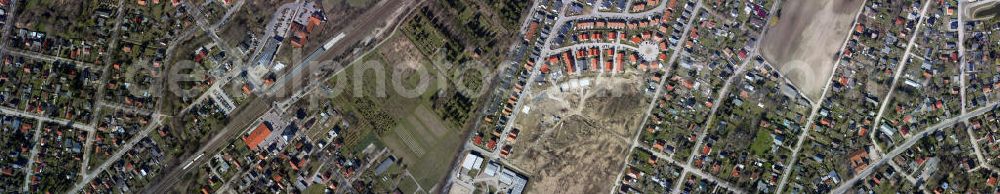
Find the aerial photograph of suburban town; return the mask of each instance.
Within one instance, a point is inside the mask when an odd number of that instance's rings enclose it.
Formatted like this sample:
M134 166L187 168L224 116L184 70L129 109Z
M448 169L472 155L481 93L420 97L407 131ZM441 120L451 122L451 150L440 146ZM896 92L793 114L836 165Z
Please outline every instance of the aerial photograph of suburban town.
M235 194L250 193L548 194L837 193L970 193L1000 193L1000 0L0 0L0 193L149 193Z

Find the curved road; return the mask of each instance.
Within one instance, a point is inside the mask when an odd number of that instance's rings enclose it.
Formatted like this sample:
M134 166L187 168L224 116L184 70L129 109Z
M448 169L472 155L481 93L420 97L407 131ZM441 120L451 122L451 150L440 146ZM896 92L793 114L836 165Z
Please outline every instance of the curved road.
M630 45L616 43L594 42L590 42L586 43L581 43L555 49L550 50L545 53L549 54L543 56L549 56L549 55L561 53L566 51L573 50L584 49L592 47L599 47L603 48L612 47L623 48L632 50L636 52L640 52L640 49Z

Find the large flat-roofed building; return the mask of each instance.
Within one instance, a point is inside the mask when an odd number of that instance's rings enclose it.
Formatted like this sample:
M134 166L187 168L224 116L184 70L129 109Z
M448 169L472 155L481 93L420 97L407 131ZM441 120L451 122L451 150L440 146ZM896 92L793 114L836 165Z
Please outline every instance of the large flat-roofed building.
M499 163L495 161L489 161L486 167L484 170L484 174L490 177L495 177L501 184L500 188L505 191L501 193L514 194L521 194L524 190L528 180L524 175L503 166Z
M508 194L521 194L523 191L527 183L527 178L522 175L509 169L504 168L500 175L499 179L501 183L508 185Z
M471 153L467 154L463 161L462 166L464 168L468 170L479 170L481 165L483 161L483 158L479 156L475 153Z
M395 163L396 159L394 156L389 156L389 157L385 159L379 164L375 170L375 175L380 175L384 173Z

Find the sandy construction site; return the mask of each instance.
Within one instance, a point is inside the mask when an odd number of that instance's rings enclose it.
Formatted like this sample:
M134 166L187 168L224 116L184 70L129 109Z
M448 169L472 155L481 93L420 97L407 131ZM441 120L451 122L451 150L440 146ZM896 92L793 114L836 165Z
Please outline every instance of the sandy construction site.
M763 46L762 55L786 76L805 94L812 99L819 99L824 86L831 76L836 58L835 56L848 36L853 22L864 1L860 0L809 0L807 1L787 1L782 5L781 14L776 25L772 26L763 39Z
M599 82L587 77L591 84L564 84L563 91L559 91L559 87L550 87L534 94L528 102L532 111L517 120L515 126L521 129L521 135L514 144L509 162L528 174L532 182L526 193L606 193L611 191L615 176L619 174L632 138L642 117L642 112L648 103L648 99L639 88L638 79L604 78Z

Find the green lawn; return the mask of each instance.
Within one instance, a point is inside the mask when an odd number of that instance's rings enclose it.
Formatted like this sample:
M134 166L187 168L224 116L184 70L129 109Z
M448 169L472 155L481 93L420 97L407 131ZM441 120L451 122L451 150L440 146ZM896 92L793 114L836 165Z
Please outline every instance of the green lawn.
M403 176L400 181L398 186L400 190L401 191L405 193L418 193L416 192L415 192L417 188L416 182L414 182L411 178L407 176Z
M420 60L422 67L429 71L430 76L428 88L415 96L407 97L393 88L393 79L401 81L406 90L413 90L420 80L418 74L409 68L402 68L406 73L397 76L393 75L399 64L391 64L387 61L400 61L388 48L366 54L362 59L329 81L341 92L330 100L346 114L356 118L347 120L353 122L345 135L345 142L356 142L357 148L364 148L369 142L384 145L402 162L401 168L412 173L414 180L407 176L402 176L398 187L407 194L420 187L426 190L432 188L450 172L450 164L463 140L461 134L452 124L445 122L432 110L432 98L442 87L437 76L438 71L425 59ZM383 84L385 93L378 93L379 84ZM383 66L376 68L365 66L379 63ZM378 69L382 70L383 75L377 75ZM360 133L355 138L349 133ZM367 63L367 61L373 61L378 63ZM408 37L397 37L402 40ZM450 86L454 83L444 83ZM373 120L378 119L386 122Z
M305 194L324 194L325 192L325 185L321 184L314 184L308 187L307 187L305 191L302 192Z
M773 138L769 130L763 129L759 129L753 142L751 146L751 150L754 155L763 156L767 154L766 152L769 151L773 142Z
M439 138L435 137L426 124L416 119L403 119L398 126L394 128L394 132L388 133L380 138L392 152L400 158L417 180L421 186L426 189L431 187L445 177L449 171L451 159L454 159L454 153L462 143L462 139L458 133L449 133ZM400 185L406 185L405 182Z

